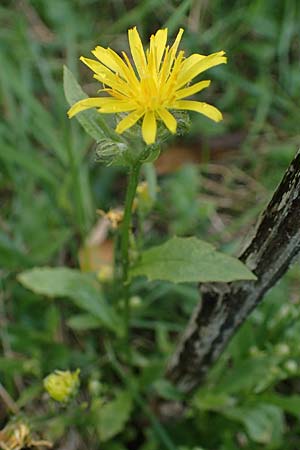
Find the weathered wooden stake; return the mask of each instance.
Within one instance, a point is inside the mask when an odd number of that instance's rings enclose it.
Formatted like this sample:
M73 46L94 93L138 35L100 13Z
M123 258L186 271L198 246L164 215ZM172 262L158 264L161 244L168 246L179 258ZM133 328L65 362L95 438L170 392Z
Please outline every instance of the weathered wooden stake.
M300 151L298 151L258 223L252 238L239 257L257 276L257 281L253 282L246 281L242 282L204 284L201 286L202 300L196 309L167 368L167 378L174 382L180 390L187 393L191 391L202 383L209 369L218 358L230 339L256 306L263 298L264 294L280 279L300 252Z

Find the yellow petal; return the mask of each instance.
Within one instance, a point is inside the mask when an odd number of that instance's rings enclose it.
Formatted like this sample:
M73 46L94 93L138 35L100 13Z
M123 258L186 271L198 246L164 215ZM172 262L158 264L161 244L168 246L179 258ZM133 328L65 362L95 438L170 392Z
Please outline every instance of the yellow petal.
M143 121L142 128L142 132L143 138L147 145L153 144L155 142L156 136L157 126L156 122L155 113L152 111L148 111L147 113L146 111Z
M148 65L147 64L147 69L148 75L149 75L154 79L158 78L157 77L157 65L156 54L155 49L152 43L152 47L151 45L151 40L150 43L150 50L147 50L147 54L146 54ZM144 80L146 78L145 76ZM152 38L154 37L153 35ZM152 41L153 43L153 38Z
M122 60L114 51L110 49L106 49L100 46L97 46L92 52L97 59L103 64L107 66L110 69L119 74L124 78L126 78L126 75L124 69L125 64Z
M114 89L108 88L104 88L106 89L101 89L97 91L97 93L104 92L108 93L110 95L115 99L121 100L123 101L127 101L129 100L128 95L124 95L124 94Z
M210 85L211 81L209 80L203 80L203 81L196 83L193 85L186 88L181 89L176 92L176 97L177 99L181 99L192 95L204 89Z
M157 110L157 112L159 116L162 120L171 133L175 133L177 128L177 124L176 120L172 114L166 109L165 108L161 108Z
M206 58L206 56L205 55L197 54L193 54L189 56L184 60L184 62L182 68L183 71L187 71L188 70L193 66L204 58Z
M116 77L116 78L109 77L109 78L103 74L94 74L94 76L93 77L104 85L107 86L113 90L117 93L123 96L123 97L132 98L132 90L130 86L126 83Z
M175 109L189 110L198 112L217 122L221 121L222 119L222 114L218 109L211 105L203 102L192 101L188 100L177 100L172 106L172 108Z
M177 80L180 73L181 72L182 64L184 56L184 51L180 51L178 55L175 59L173 66L168 78L165 80L161 79L160 81L160 85L163 86L163 89L165 96L169 97L167 96L173 97L173 93L177 88Z
M166 46L164 58L161 67L159 77L160 84L163 85L166 81L171 71L171 70L176 54L182 35L184 31L183 29L180 29L178 33L174 43L171 48L167 47Z
M95 78L102 83L115 89L125 94L129 94L128 90L128 86L126 82L113 72L105 66L99 62L88 58L82 57L79 59L85 64L92 70L95 72L94 78Z
M183 29L180 29L178 33L174 43L171 47L172 48L166 50L164 62L162 66L162 72L164 68L164 70L165 74L169 75L168 74L171 70L178 48L182 35L184 31Z
M222 52L215 53L200 59L192 65L187 67L183 67L181 72L178 78L177 83L178 88L185 85L195 77L204 71L208 69L217 65L222 64L227 62L227 58L223 56L225 52L221 51Z
M98 111L101 113L113 114L114 113L126 112L131 111L136 109L136 104L130 101L123 101L118 99L112 98L106 98L106 102L101 105L101 107Z
M115 72L118 77L119 74L126 83L127 89L126 93L130 90L130 86L138 86L138 80L133 69L131 64L127 56L123 53L124 60L115 52L111 48L106 49L102 47L98 46L91 52L104 64L109 68Z
M173 45L172 45L170 49L170 53L172 56L174 58L178 49L179 44L181 40L182 36L184 32L185 31L181 28L180 28Z
M109 70L103 64L98 61L96 61L92 59L81 56L80 59L83 63L87 65L90 69L96 73L100 73L104 70L105 71Z
M128 68L128 85L135 89L139 89L139 83L140 83L136 76L135 72L127 55L124 51L122 51L122 55L126 63L126 67Z
M151 36L150 41L150 52L154 52L155 56L157 71L159 68L165 48L167 40L168 33L168 29L166 27L165 29L159 30L155 33L157 34Z
M122 133L126 130L133 126L143 115L144 114L144 110L135 110L129 114L123 119L119 122L116 128L116 132L121 134Z
M88 98L81 100L76 103L68 110L67 115L68 113L69 118L71 118L78 113L84 110L89 109L95 107L100 107L105 103L106 99L98 97L99 98Z
M146 67L146 59L142 43L138 32L136 27L132 28L134 29L129 29L128 32L128 38L131 52L135 65L140 76L141 77L145 71Z

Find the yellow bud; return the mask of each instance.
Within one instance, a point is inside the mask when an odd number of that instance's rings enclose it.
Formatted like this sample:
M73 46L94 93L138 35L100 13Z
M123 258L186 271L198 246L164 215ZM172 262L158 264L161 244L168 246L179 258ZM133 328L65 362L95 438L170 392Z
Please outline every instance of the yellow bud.
M153 205L154 201L154 200L151 195L148 184L146 181L139 183L138 187L137 188L137 195L136 199L137 201L137 205L140 209L146 213L150 211Z
M116 209L112 209L105 213L103 210L97 210L97 213L102 216L106 218L110 223L112 228L115 229L117 229L122 221L123 219L123 214L124 216L123 210L119 208L114 208Z
M137 187L137 192L138 196L141 200L146 201L146 202L151 200L151 198L149 190L148 183L144 181L145 182L140 182Z
M103 283L111 281L113 277L113 267L110 265L103 265L99 270L97 274L97 279L98 277L99 281Z
M44 387L46 391L47 391L51 398L59 402L65 403L69 401L76 393L78 389L80 382L79 378L80 370L80 368L73 372L69 371L63 371L57 370L49 375L44 379Z

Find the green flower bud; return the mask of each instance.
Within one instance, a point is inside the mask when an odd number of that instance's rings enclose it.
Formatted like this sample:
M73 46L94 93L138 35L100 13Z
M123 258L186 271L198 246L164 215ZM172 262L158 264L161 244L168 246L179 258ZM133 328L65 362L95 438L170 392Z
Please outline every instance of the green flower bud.
M63 371L57 370L49 375L44 379L44 387L50 397L58 402L64 403L68 402L71 398L75 396L79 387L80 383L79 377L80 369L73 372L69 371Z
M108 139L103 139L97 142L96 153L98 162L102 162L108 166L126 166L130 165L130 161L128 158L128 147L126 143L119 142L113 141L107 138Z

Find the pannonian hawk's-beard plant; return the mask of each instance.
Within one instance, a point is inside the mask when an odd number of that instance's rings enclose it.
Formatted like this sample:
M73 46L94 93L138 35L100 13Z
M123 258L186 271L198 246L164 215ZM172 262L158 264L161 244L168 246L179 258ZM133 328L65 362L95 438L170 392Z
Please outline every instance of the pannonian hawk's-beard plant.
M212 67L227 62L223 51L208 55L193 54L185 59L183 51L177 52L184 29L180 29L172 46L167 45L168 29L158 30L150 39L150 47L145 52L136 27L128 31L128 36L131 53L135 68L131 63L126 53L122 51L122 58L113 49L97 46L92 52L97 60L83 57L79 58L94 72L94 78L101 82L105 87L99 91L110 95L81 100L72 106L68 112L70 118L81 111L94 107L98 108L98 113L128 113L117 125L116 132L122 133L134 125L138 120L142 118L142 136L147 145L155 143L157 131L157 120L161 120L172 134L176 132L177 122L172 112L176 110L188 110L198 112L217 122L222 119L222 114L218 109L207 103L185 99L209 86L211 80L203 80L191 85L191 81L204 71Z

